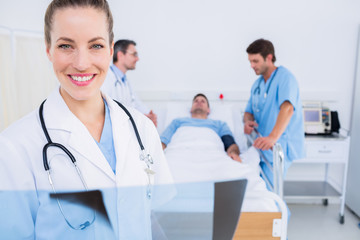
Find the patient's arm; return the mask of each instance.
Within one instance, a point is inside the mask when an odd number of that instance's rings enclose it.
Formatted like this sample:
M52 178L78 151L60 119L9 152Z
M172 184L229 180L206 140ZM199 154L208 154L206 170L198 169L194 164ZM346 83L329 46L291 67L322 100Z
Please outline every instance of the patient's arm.
M240 155L240 151L237 145L237 144L233 143L235 144L230 145L227 149L226 151L229 157L230 157L234 160L239 162L243 162L242 161L239 155Z
M162 142L161 145L162 143L162 149L164 150L165 149L167 145Z

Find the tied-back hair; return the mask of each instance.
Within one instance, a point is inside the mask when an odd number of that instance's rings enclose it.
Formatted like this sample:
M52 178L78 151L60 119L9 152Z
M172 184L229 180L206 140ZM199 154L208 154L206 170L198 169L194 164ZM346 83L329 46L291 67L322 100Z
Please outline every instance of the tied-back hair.
M53 0L49 5L46 11L44 20L45 24L44 27L45 41L48 47L51 45L51 32L53 24L53 17L56 11L62 9L68 8L89 7L93 8L105 13L108 25L109 41L110 46L113 41L114 37L113 28L113 18L107 0Z

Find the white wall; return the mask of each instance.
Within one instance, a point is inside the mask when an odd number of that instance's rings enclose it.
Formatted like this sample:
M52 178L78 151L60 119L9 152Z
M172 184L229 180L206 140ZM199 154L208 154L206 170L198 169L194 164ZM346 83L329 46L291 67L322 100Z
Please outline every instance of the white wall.
M275 1L259 0L255 1L215 0L192 0L174 1L159 0L155 1L111 1L116 22L115 31L116 38L131 38L137 40L141 58L136 71L132 72L130 77L133 81L134 87L140 91L186 91L190 90L231 91L248 92L256 77L249 66L245 49L254 40L261 37L269 39L274 43L278 60L277 64L286 66L294 73L298 80L305 100L331 99L337 102L333 107L339 111L343 127L349 128L350 107L355 65L358 26L360 22L360 1L293 1L279 0Z
M335 100L330 104L339 111L342 126L349 129L353 81L354 77L358 26L360 22L360 2L355 0L330 1L322 0L314 1L308 0L298 1L276 0L272 1L264 0L247 1L227 0L121 0L109 0L115 20L115 38L129 38L137 41L140 58L136 71L128 73L134 87L146 99L159 92L194 91L237 92L241 95L247 94L256 77L249 65L245 49L254 40L261 37L271 40L274 44L279 65L285 66L295 74L299 82L304 100ZM15 29L22 29L43 32L43 15L50 0L16 0L12 1L0 0L0 25Z

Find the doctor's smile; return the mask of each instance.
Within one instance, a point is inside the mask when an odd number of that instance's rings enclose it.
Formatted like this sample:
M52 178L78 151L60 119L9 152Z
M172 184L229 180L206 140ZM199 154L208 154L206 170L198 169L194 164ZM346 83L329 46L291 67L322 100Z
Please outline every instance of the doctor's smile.
M68 76L69 78L75 85L80 86L86 86L90 84L94 78L95 78L96 74L69 74Z

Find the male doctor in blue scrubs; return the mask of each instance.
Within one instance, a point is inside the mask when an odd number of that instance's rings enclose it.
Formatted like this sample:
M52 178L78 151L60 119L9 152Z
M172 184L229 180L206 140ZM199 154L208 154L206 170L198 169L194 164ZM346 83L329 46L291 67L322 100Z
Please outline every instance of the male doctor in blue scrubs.
M280 143L283 149L285 157L285 162L284 177L292 161L304 157L304 129L302 109L302 104L300 99L298 83L292 73L283 66L276 67L274 63L276 59L273 45L269 40L259 39L249 45L247 49L248 57L250 63L256 74L261 76L255 82L251 89L251 95L246 107L244 117L244 133L251 134L255 127L262 137L258 137L254 142L254 146L262 151L267 159L272 163L272 153L271 149L276 142ZM271 183L273 183L273 175L262 159L260 165L267 176Z

